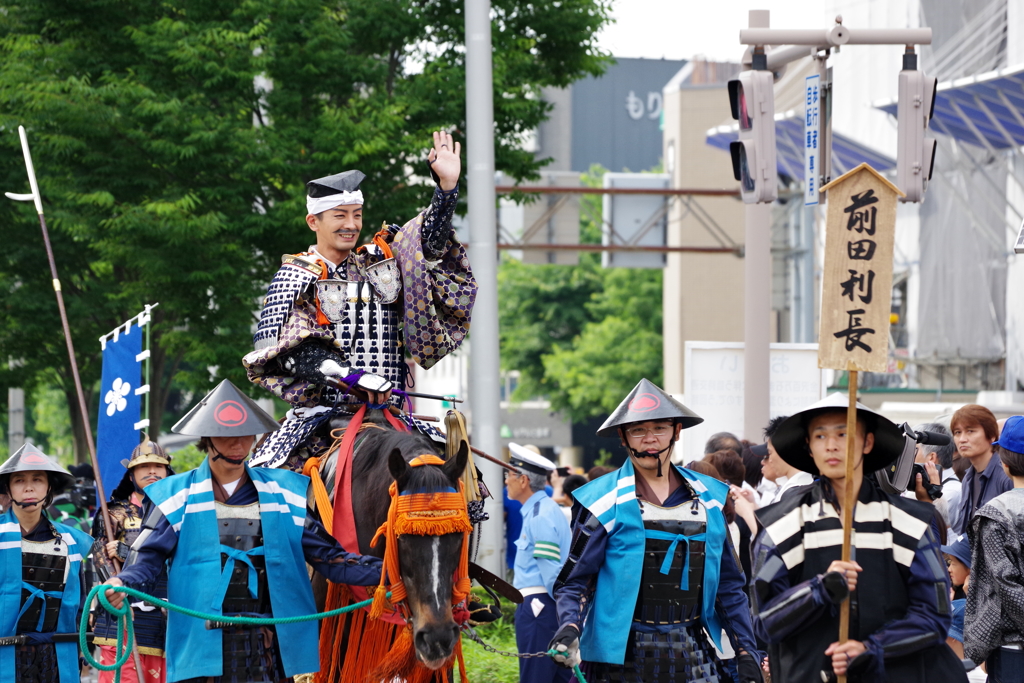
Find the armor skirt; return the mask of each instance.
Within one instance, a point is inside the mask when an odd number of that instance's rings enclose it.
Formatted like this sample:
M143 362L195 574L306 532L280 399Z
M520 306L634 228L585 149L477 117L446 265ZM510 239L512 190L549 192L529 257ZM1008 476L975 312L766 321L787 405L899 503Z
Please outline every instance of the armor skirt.
M18 683L58 683L60 679L55 645L50 643L42 644L26 644L15 646L15 677Z
M589 662L584 662L581 667L588 683L728 683L731 679L699 623L665 633L644 633L632 630L624 665Z
M278 643L274 631L266 627L251 628L237 627L223 628L223 675L218 677L201 677L185 680L180 683L277 683L291 680L285 677L279 658L276 655Z

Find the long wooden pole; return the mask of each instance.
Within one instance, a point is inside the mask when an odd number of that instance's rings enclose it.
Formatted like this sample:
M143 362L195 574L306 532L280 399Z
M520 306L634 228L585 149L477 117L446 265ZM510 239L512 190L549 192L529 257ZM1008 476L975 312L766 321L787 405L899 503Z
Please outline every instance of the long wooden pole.
M37 211L48 261L53 286L56 296L71 369L90 458L95 477L95 483L100 505L100 512L106 538L109 543L115 540L107 505L107 499L103 484L90 422L88 410L81 381L60 282L46 222L26 132L23 126L19 126L19 133L32 194L28 196L5 193L9 198L20 201L32 200ZM137 673L140 681L145 678L137 645L133 642L132 651ZM120 561L114 557L111 561L116 573L120 571Z
M20 195L6 193L9 198L20 201L32 200L37 211L59 311L71 369L91 461L93 467L104 529L108 542L115 540L109 517L103 485L92 433L88 410L79 373L70 329L62 294L62 290L51 245L26 132L24 126L19 126L19 133L32 195Z
M845 476L844 498L842 504L843 543L841 556L842 562L850 562L852 555L852 535L855 506L858 492L854 484L856 417L858 370L849 370L849 399L847 416ZM849 639L850 605L850 595L840 604L839 643L845 643ZM846 683L846 675L838 676L838 683Z

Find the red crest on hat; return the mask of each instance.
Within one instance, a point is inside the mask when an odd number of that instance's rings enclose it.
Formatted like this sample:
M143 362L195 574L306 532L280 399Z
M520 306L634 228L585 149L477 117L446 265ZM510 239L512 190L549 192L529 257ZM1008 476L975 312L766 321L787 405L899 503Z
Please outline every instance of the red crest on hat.
M248 414L245 408L238 402L231 400L225 400L218 405L214 411L214 418L216 422L224 426L229 427L237 426L244 423L248 419Z
M648 393L643 393L635 397L629 404L629 410L632 412L648 412L657 409L661 404L661 400L655 395Z
M38 452L28 451L22 455L21 460L22 463L33 464L46 464L50 461L44 455Z

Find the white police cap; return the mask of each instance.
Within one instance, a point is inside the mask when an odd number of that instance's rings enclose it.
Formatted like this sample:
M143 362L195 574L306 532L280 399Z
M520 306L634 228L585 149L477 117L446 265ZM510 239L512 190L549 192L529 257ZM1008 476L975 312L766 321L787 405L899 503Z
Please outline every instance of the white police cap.
M528 448L515 443L509 443L510 457L510 464L515 468L539 474L546 474L555 469L556 465L546 458L535 453Z

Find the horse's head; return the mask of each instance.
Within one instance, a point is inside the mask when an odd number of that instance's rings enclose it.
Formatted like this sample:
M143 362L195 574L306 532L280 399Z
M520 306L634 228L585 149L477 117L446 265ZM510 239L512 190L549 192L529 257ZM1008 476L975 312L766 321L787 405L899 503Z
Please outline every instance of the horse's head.
M436 535L421 535L414 533L404 533L397 536L398 557L401 578L405 586L413 631L413 642L418 659L428 668L437 669L448 661L458 640L460 628L452 617L453 577L459 564L464 534L459 532ZM399 494L459 492L459 480L468 462L468 449L464 443L455 456L441 465L410 466L400 449L393 449L388 460L389 469L396 483Z

